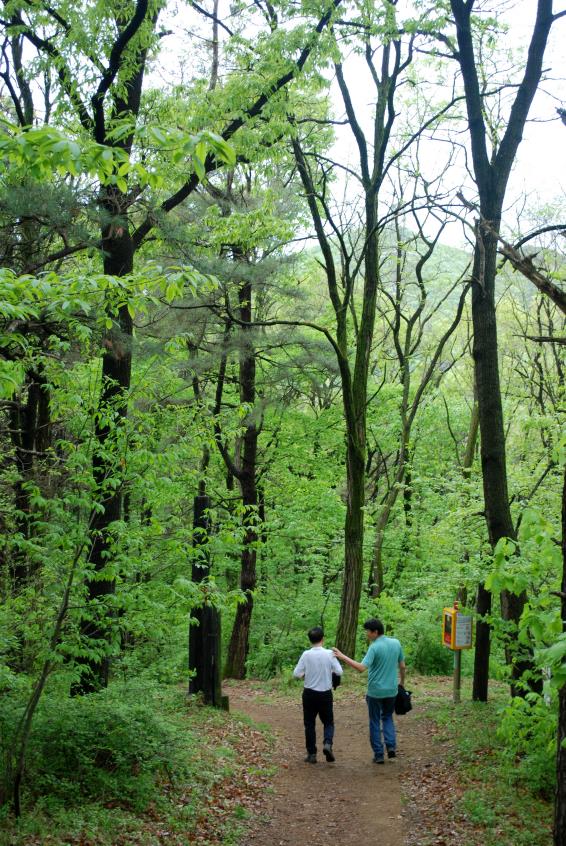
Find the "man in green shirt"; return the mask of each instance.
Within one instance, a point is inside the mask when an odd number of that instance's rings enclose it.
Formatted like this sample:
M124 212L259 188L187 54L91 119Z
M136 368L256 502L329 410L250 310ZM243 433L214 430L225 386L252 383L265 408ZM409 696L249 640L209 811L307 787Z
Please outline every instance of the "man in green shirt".
M396 735L393 717L395 700L399 682L404 686L406 669L402 647L397 639L385 636L383 623L373 617L364 623L369 647L361 663L349 658L336 648L332 649L336 657L360 672L368 671L368 684L366 700L368 706L370 742L374 755L373 761L377 764L384 764L384 746L382 740L382 733L388 758L396 758Z

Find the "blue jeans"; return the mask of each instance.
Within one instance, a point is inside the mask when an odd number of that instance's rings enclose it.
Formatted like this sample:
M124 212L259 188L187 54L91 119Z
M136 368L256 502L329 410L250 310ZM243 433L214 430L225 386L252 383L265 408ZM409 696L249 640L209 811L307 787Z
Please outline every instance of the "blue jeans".
M370 744L374 753L375 758L384 758L384 747L381 738L382 731L386 748L392 750L396 750L396 735L393 717L395 700L395 697L381 698L366 696L366 700L368 707Z

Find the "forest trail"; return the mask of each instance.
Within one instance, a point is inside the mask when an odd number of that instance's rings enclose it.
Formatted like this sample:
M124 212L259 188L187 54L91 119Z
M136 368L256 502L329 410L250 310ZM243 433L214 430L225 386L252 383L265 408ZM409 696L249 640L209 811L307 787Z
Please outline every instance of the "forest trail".
M245 840L252 846L326 846L329 842L343 846L358 846L365 843L378 843L382 846L406 846L407 823L414 827L414 813L403 814L401 783L407 775L409 767L429 767L428 738L414 711L397 719L398 741L398 757L381 766L373 764L369 742L366 704L360 692L341 688L335 697L335 764L327 763L321 753L322 725L317 721L318 764L314 765L304 763L305 750L300 689L294 699L271 696L245 682L231 682L226 690L230 698L230 711L244 714L255 722L267 724L275 735L274 762L278 767L273 784L273 793L266 799L266 812L253 821Z

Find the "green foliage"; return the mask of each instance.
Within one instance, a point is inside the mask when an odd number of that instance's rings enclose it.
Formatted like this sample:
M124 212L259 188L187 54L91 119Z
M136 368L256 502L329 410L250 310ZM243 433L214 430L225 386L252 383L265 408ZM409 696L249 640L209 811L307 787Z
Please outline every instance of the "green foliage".
M117 803L142 811L154 797L158 781L181 767L179 730L174 721L163 713L159 688L147 684L117 685L101 693L86 697L68 698L65 691L46 697L40 706L34 724L26 771L26 785L34 802L44 796L61 803L79 804L83 799ZM13 695L2 699L0 721L3 753L9 743L21 705Z
M410 662L417 672L425 674L451 674L453 667L453 653L439 642L439 620L435 619L433 623L425 623L414 631L414 642L408 641L408 653Z
M7 268L0 268L0 344L5 352L0 364L0 397L8 399L21 388L27 368L39 366L43 353L47 359L50 352L63 356L76 344L86 351L93 338L93 330L113 329L121 309L127 308L132 317L144 315L162 299L169 303L191 291L204 293L214 289L216 282L189 266L163 266L148 261L143 270L132 276L116 277L88 271L78 271L68 274L60 274L50 271L37 276L29 274L18 275ZM41 350L36 333L19 330L43 321L51 330Z
M486 827L494 827L498 820L499 816L497 812L486 799L482 791L475 788L466 791L461 798L461 806L464 813L471 822L476 825Z
M419 704L423 709L425 718L440 726L440 741L448 741L442 747L445 759L447 777L454 778L463 790L454 807L454 821L462 817L473 825L478 843L495 846L499 843L544 846L549 842L552 812L547 787L553 776L548 760L548 735L541 731L531 732L529 741L525 734L519 742L512 736L513 726L507 723L508 737L503 738L500 733L501 719L509 705L506 686L492 682L489 703L471 702L465 685L461 704L454 706L450 700L448 687L440 697L436 682L423 679L419 684ZM514 725L521 734L526 728L518 712L529 707L518 706ZM531 782L527 757L535 769ZM542 704L548 714L555 710ZM532 821L525 827L525 819Z
M35 780L25 794L24 816L15 821L5 805L0 811L0 845L5 846L25 846L31 842L66 844L74 840L111 846L119 842L155 843L156 830L169 832L176 843L202 832L203 819L210 830L209 800L218 784L227 780L234 796L242 797L242 784L255 774L246 755L240 760L232 748L245 741L247 728L236 716L202 707L186 697L185 688L155 684L142 673L135 682L112 684L106 693L74 703L69 700L63 678L46 692L32 747L37 757L31 760L26 779ZM214 825L222 842L238 842L239 822L247 813L238 801L232 811L222 805ZM0 706L0 726L9 730L23 699L13 695L9 704L4 697ZM263 745L255 732L250 732L254 746L253 764L257 764ZM65 722L65 718L78 720L76 727ZM96 736L95 725L104 733Z
M515 697L503 711L497 734L498 738L503 744L502 752L510 777L533 792L541 795L550 800L554 792L556 780L555 764L556 760L556 726L557 716L556 697L540 696L531 693L527 698Z
M135 176L140 185L157 188L163 185L163 177L137 161L132 161L123 147L106 145L82 138L75 140L58 130L49 126L24 130L3 120L0 124L0 151L3 165L20 169L33 179L40 181L49 177L54 173L75 176L88 175L97 177L101 184L115 187L122 193L128 192L128 176ZM173 163L189 160L200 180L206 177L205 160L209 153L223 162L233 166L236 160L232 147L214 132L203 130L193 136L178 129L168 130L157 127L145 127L139 134L139 140L149 139L155 145L174 149ZM123 122L111 132L111 140L119 142L133 131L131 123Z
M414 606L409 609L387 594L383 594L376 602L374 615L385 621L387 627L387 633L400 639L404 650L407 665L417 673L446 675L451 673L453 668L453 653L441 644L441 617L437 604L428 602L423 606Z

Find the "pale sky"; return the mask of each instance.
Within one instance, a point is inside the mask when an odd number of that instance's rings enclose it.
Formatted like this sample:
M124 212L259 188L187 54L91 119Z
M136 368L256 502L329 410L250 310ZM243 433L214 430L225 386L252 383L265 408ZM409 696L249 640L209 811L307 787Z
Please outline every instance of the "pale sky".
M508 230L527 232L533 227L527 211L556 205L563 212L553 216L553 222L566 221L566 129L556 112L557 107L566 107L566 71L563 46L566 39L566 17L554 22L544 64L547 80L541 85L533 103L508 188L504 224ZM536 0L521 0L504 4L494 1L488 5L507 6L506 14L497 15L510 27L500 46L505 50L517 51L527 46L536 12ZM343 64L358 117L367 116L366 135L370 139L371 99L374 89L369 77L365 77L365 63L357 57L353 57ZM428 179L436 175L446 154L447 145L430 142L420 147L419 162ZM357 163L355 147L350 130L344 127L337 139L335 156L337 161ZM468 199L472 199L473 189L463 167L454 169L446 181L455 194L462 188ZM458 246L463 245L461 226L452 225L445 232L442 239ZM334 82L333 87L337 113L343 117L343 105L338 86ZM555 11L560 10L555 0Z
M534 200L539 196L542 203L560 201L563 207L566 190L566 127L556 115L556 107L566 107L566 67L564 47L566 40L566 18L562 18L553 24L544 64L549 80L542 85L536 96L531 113L531 120L526 129L523 142L520 146L516 171L513 177L513 188L518 191L522 189ZM512 13L512 28L513 40L525 42L529 37L535 12L535 0L520 0ZM555 1L555 13L566 8L566 0L562 3Z

